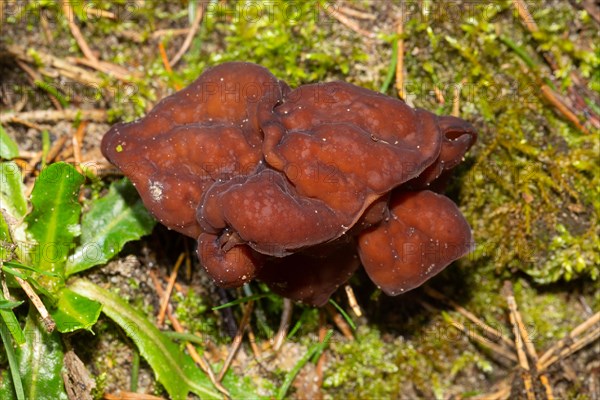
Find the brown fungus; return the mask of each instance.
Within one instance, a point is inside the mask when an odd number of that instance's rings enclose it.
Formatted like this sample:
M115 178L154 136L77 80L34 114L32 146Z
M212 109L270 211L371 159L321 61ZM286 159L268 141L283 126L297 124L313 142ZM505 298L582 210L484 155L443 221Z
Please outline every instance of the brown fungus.
M285 84L277 80L266 68L250 63L229 63L207 70L194 82L184 89L162 100L143 118L131 123L114 125L104 137L102 143L102 153L134 183L146 206L159 221L168 227L195 238L202 232L196 218L196 210L203 192L217 181L252 174L262 160L259 114L270 113L273 104L279 102L284 92L289 90Z
M349 279L362 262L370 278L387 293L393 295L416 287L467 252L472 239L469 226L451 200L430 190L437 190L474 142L477 135L470 124L456 117L437 116L425 110L411 108L402 101L343 82L305 85L292 90L263 67L248 63L226 63L206 71L189 87L162 100L146 117L132 123L114 125L103 139L102 152L132 180L149 210L166 226L198 239L198 256L207 273L222 287L237 287L257 277L269 285L275 293L314 305L323 305L337 288Z
M358 237L358 248L362 263L371 280L381 288L387 295L396 295L417 287L442 270L449 264L467 253L472 241L470 227L455 204L446 197L427 190L415 192L394 191L389 206L389 216L378 225L360 233Z

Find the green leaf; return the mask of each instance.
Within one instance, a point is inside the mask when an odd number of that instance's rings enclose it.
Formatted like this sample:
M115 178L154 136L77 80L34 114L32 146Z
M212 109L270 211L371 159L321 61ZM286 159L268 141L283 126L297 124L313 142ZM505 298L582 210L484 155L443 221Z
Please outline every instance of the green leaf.
M353 330L356 330L356 326L352 319L351 318L339 304L332 299L329 299L329 303L331 303L340 313Z
M55 277L59 277L59 275L55 273L42 270L41 269L25 265L15 261L11 261L5 262L3 264L2 270L10 274L16 275L24 279L25 279L29 276L27 273L21 274L16 270L29 271L48 276Z
M54 163L44 169L35 184L31 197L33 211L24 219L27 223L27 232L37 243L34 250L32 263L42 270L64 276L64 267L75 236L79 235L79 221L81 210L81 206L78 201L79 190L84 180L83 176L77 172L73 166L65 163ZM58 280L46 277L39 280L51 291L57 291Z
M128 180L124 179L112 184L107 195L93 202L90 209L82 218L82 229L81 244L67 262L66 271L67 276L83 271L97 265L105 263L118 253L128 241L136 240L151 232L156 222L143 205L135 189Z
M0 215L0 263L6 261L10 260L12 257L12 250L14 246L12 246L12 240L9 228L1 212Z
M147 361L152 368L158 381L163 385L173 400L185 400L190 391L205 399L213 398L221 399L222 395L215 389L206 375L195 364L189 356L180 351L179 347L164 335L143 315L134 309L119 296L100 287L91 282L80 279L72 283L69 288L78 294L102 303L104 313L122 328L138 347L141 354Z
M18 157L19 153L18 147L16 143L10 138L1 125L0 126L0 158L7 159L12 159Z
M67 288L63 288L60 293L57 304L55 309L51 310L52 317L56 323L57 330L63 333L72 332L81 329L90 330L97 320L100 314L102 307L100 303L77 294Z
M2 213L8 213L8 215L16 220L21 220L27 211L27 203L24 194L24 188L20 169L15 162L4 162L0 164L0 209L3 209Z
M19 366L12 341L6 332L9 329L3 320L0 320L0 334L6 353L9 365L11 376L11 381L12 385L4 385L4 389L9 393L4 394L0 388L0 393L3 399L7 399L9 397L13 398L13 393L16 394L16 398L19 400L25 400L25 396L22 381L19 372ZM4 384L10 379L4 379L2 383ZM15 390L11 390L11 386Z
M4 323L4 325L1 329L6 328L11 334L13 338L18 345L23 345L26 340L24 334L18 321L12 309L23 303L21 302L11 302L6 299L2 290L0 290L0 317ZM6 344L8 342L3 339Z
M25 331L27 335L27 341L25 345L16 349L16 354L18 362L18 369L23 385L25 399L46 400L67 400L62 377L63 361L63 351L60 336L57 331L50 334L38 323L36 313L32 307L26 320ZM3 385L0 391L1 398L14 398L14 394L7 393L7 387Z
M0 310L11 310L23 304L23 301L14 302L12 301L1 299L0 300Z

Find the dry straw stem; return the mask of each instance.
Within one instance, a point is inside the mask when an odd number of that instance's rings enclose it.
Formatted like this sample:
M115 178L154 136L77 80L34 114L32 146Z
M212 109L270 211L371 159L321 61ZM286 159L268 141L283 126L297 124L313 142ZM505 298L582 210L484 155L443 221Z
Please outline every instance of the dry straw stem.
M227 357L222 368L219 373L217 379L220 382L229 368L235 356L241 345L244 334L246 328L249 324L250 318L254 305L254 301L250 300L247 304L244 310L244 313L233 341Z
M513 315L516 322L521 340L524 344L529 358L536 366L538 362L538 356L532 340L531 340L523 322L522 317L518 309L512 288L513 285L507 284L506 289L508 293L507 298L507 302L511 315ZM553 391L547 376L539 371L537 371L539 375L538 377L545 389L547 400L554 400Z
M25 292L40 315L43 323L47 332L51 332L55 330L56 324L52 318L49 314L45 306L39 297L29 283L21 278L15 275L15 278L23 290Z
M352 288L350 285L345 285L345 290L348 300L348 302L355 315L360 318L363 314L359 304L358 303L356 297Z
M359 10L354 9L343 5L339 5L336 10L348 16L353 17L359 19L368 20L372 20L372 21L377 19L377 17L371 13L366 12Z
M538 371L544 371L554 363L559 360L567 357L596 340L600 337L600 311L575 328L567 335L562 339L557 342L540 357L537 364Z
M68 58L74 62L74 63L82 65L87 66L96 70L113 76L117 79L123 82L130 82L132 77L141 78L140 74L136 72L130 72L126 69L120 66L101 60L97 62L85 58L71 57L73 58Z
M212 383L219 391L229 398L230 396L227 390L216 378L214 372L205 358L197 352L195 348L191 343L187 342L186 345L188 352L192 358L208 376ZM184 329L172 312L170 304L167 308L167 315L175 331L179 333L184 333ZM164 296L164 290L154 270L150 270L149 273L159 297Z
M86 6L86 12L87 14L103 18L111 19L112 20L116 20L116 15L110 11L92 8L87 8Z
M85 57L85 59L75 58L75 62L82 64L102 72L109 74L122 81L128 81L129 72L121 67L98 59L89 46L75 21L75 14L68 0L63 0L62 3L63 11L66 17L72 34Z
M56 139L46 155L46 159L44 161L46 165L54 161L63 150L64 146L68 139L68 135L61 135ZM33 165L37 164L40 160L42 156L41 150L39 153L39 157ZM34 168L31 170L35 170Z
M186 252L182 252L179 256L175 264L172 272L169 279L165 293L161 297L161 304L157 318L157 326L162 328L169 303L170 297L176 280L179 269L183 261L186 256Z
M325 363L327 359L326 353L322 352L317 362L316 366L317 382L317 387L321 388L323 380L323 371ZM319 333L318 337L321 344L325 339L328 330L326 324L326 319L325 315L321 309L319 315L319 328L318 333Z
M524 347L524 341L526 340L522 335L525 330L519 313L518 312L512 289L512 285L508 282L505 282L504 287L506 300L510 311L509 316L510 321L513 327L515 345L522 377L526 394L528 400L535 400L536 396L534 390L532 377L530 373L530 369L528 359Z
M329 303L324 307L331 317L333 321L345 337L350 340L354 340L354 336L350 327L341 314Z
M568 107L566 103L561 97L562 97L547 85L542 83L541 89L542 93L547 100L562 114L578 128L582 132L586 134L590 134L590 131L580 123L579 119L575 113Z
M511 390L511 383L514 379L513 373L502 380L498 383L493 386L493 392L480 395L473 397L472 400L506 400L510 398Z
M84 54L86 58L87 58L97 64L99 60L91 50L81 32L79 28L75 22L75 16L74 11L71 6L69 1L62 0L62 6L65 17L66 17L72 34L78 44L79 47Z
M38 124L28 121L20 119L17 117L13 117L11 121L9 121L15 124L19 124L38 131L40 132L46 129L46 128ZM26 158L22 155L25 154L24 151L20 151L20 158Z
M88 85L93 85L100 88L104 81L96 74L85 69L72 64L66 60L35 49L31 49L15 45L7 45L5 48L10 54L18 59L35 65L38 58L43 64L44 68L40 69L40 73L50 77L55 78L61 75L66 78ZM35 54L35 58L29 54L31 53ZM47 68L54 68L55 71L50 70Z
M248 340L249 340L252 351L257 362L262 359L262 353L259 347L256 343L257 340L251 325L249 323L247 332L248 336Z
M54 122L66 120L72 121L75 120L84 120L96 122L106 122L107 118L107 114L106 110L100 109L67 109L63 110L40 110L17 113L10 112L0 115L0 123L6 123L22 121L37 122Z
M575 87L569 87L569 96L572 103L571 105L561 96L545 84L541 85L542 95L553 105L570 121L577 126L578 129L589 135L589 130L581 124L580 120L576 115L574 108L578 104L583 105L584 110L578 110L584 115L588 115L587 121L597 128L600 128L600 117L590 108L586 106L585 100L579 92L580 90L595 97L595 95L586 89L581 78L577 72L573 71L570 75ZM526 3L522 0L513 0L513 4L528 31L533 34L539 31L539 28L530 12ZM554 55L548 51L543 51L542 56L550 67L555 73L559 66Z
M274 338L273 345L273 350L275 353L278 352L285 340L289 328L292 315L293 308L293 304L290 299L284 298L283 301L283 310L281 315L280 324L277 332Z
M73 134L72 139L73 154L78 172L82 173L81 165L83 161L82 159L82 155L81 151L86 128L89 122L85 121L82 121L79 125L75 133Z
M398 96L402 99L406 99L404 89L404 80L403 82L404 74L404 41L402 36L403 34L403 19L402 15L399 19L398 17L396 32L398 36L397 43L397 53L396 76L396 87L398 92Z
M512 361L517 361L516 356L512 352L512 351L491 341L491 340L476 333L471 330L467 329L463 324L448 316L448 320L451 325L458 330L462 332L469 338L475 341L481 345L489 349L503 357ZM418 301L426 310L438 312L439 310L435 307L429 303L423 300Z
M507 338L499 331L489 326L482 320L461 306L457 303L440 292L426 285L424 288L425 293L431 297L449 305L456 311L478 326L491 338L498 338L507 346L511 349L514 349L514 343Z
M170 74L174 73L169 62L164 45L161 41L158 44L159 50L159 52L161 56L162 61L166 71ZM181 86L177 83L175 83L174 86L176 90L180 90Z
M110 394L106 393L103 395L103 399L108 400L164 400L164 398L147 394L128 392L124 392L122 391L117 394Z
M520 0L513 0L513 4L517 10L520 17L525 24L527 28L530 32L537 32L539 29L536 23L528 9L527 5L524 1Z
M523 368L523 378L528 399L535 399L535 393L532 386L531 377L529 373L529 366L527 362L527 355L536 367L539 379L546 392L546 400L554 400L553 390L548 378L544 373L537 368L538 362L538 356L532 341L529 337L528 333L522 320L522 316L518 310L511 283L506 282L505 285L507 303L510 311L510 318L513 323L515 331L515 339L517 343L517 350L520 350L519 342L524 343L527 354L522 362L522 353L519 353L519 359L521 368Z
M486 338L466 328L464 325L453 319L450 320L451 325L462 332L466 335L471 339L475 340L476 342L502 356L514 362L518 361L514 354L503 347L491 342Z
M326 14L335 19L341 23L355 32L372 40L375 36L374 33L366 30L362 29L358 23L341 12L337 9L332 12L327 12Z
M196 14L192 23L192 25L181 47L177 53L169 62L172 67L176 65L187 51L191 44L195 35L198 30L204 13L203 2L199 1L196 7Z
M42 80L41 74L34 70L21 60L15 59L17 65L30 77L29 82L34 87L36 82L41 82ZM54 107L59 110L63 109L62 105L55 96L46 91L47 94Z

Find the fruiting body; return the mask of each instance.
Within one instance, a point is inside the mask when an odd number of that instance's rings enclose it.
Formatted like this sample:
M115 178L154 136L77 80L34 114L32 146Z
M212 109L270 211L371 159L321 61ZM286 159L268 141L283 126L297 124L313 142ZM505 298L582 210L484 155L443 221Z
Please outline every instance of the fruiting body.
M185 89L161 101L145 118L129 124L117 124L104 136L102 153L132 180L149 210L165 225L198 240L198 254L204 267L219 286L236 287L258 277L279 294L315 305L325 304L332 293L360 267L357 252L371 279L391 296L414 288L468 251L471 241L471 230L453 202L426 189L440 184L447 172L458 164L477 136L472 125L455 117L438 117L428 111L410 108L402 101L342 82L307 85L292 90L262 67L248 63L226 63L208 70Z

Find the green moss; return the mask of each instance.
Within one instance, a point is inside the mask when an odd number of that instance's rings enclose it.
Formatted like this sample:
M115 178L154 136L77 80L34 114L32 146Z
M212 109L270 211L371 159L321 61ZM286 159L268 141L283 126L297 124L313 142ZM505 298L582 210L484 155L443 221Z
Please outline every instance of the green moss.
M547 348L559 338L563 337L576 326L585 320L585 313L581 311L579 312L574 312L574 307L581 308L576 305L568 301L563 293L554 293L549 291L541 293L523 282L515 284L514 288L516 300L528 333L536 348L540 353Z
M231 2L214 4L206 10L205 32L208 37L216 34L224 40L224 49L208 54L208 64L216 64L228 61L251 61L267 67L278 77L285 80L293 87L301 83L317 81L332 74L347 75L352 61L366 57L356 47L350 47L350 54L343 52L335 41L329 39L332 35L332 19L323 11L327 6L325 1L305 2Z
M464 79L461 91L462 116L474 122L480 131L479 142L467 157L467 166L463 166L452 193L459 200L462 209L473 227L477 248L468 262L472 267L487 269L485 265L492 265L504 277L508 278L517 270L525 272L537 282L544 283L581 278L597 279L600 271L599 213L600 175L597 158L599 152L597 134L584 134L557 114L544 98L539 88L541 79L548 81L552 74L537 50L549 49L561 60L573 58L573 62L561 64L555 85L566 94L564 86L570 84L568 73L580 67L583 76L600 65L595 44L588 50L557 33L574 22L590 30L592 24L569 6L561 7L557 15L548 8L533 9L534 18L552 19L553 23L542 23L538 42L533 40L512 13L510 2L502 2L490 13L490 7L481 6L470 9L469 17L457 24L437 23L420 19L407 22L407 36L421 46L430 45L432 50L407 59L408 82L415 82L407 97L416 105L446 113L451 112L453 89ZM437 85L445 96L446 103L441 106L429 92ZM519 52L503 44L508 36ZM526 55L529 65L522 61Z
M178 293L173 293L173 300L176 305L176 314L178 319L185 328L187 332L203 336L221 341L229 338L219 332L218 316L208 307L203 296L189 289L185 295Z
M380 334L377 330L361 327L357 333L358 340L350 342L332 342L331 347L334 353L335 360L332 366L325 370L324 387L329 389L329 393L335 398L341 398L356 399L368 397L375 398L390 398L394 393L398 393L398 384L397 379L399 368L395 361L398 347L387 343L383 343Z

